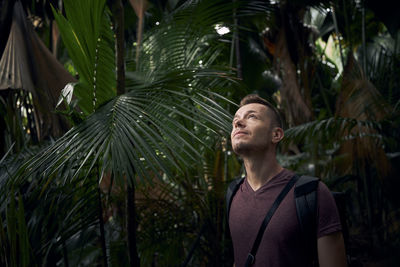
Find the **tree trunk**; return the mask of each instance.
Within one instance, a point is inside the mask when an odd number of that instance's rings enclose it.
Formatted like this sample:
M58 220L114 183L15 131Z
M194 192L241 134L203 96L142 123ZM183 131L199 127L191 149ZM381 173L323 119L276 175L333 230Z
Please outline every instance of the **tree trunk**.
M126 193L126 207L126 228L127 240L128 252L129 266L140 266L140 261L138 255L136 243L136 231L137 227L135 205L135 189L133 183L133 177L127 178L132 180L127 182ZM124 15L123 4L121 0L116 0L113 7L115 20L116 46L116 54L117 76L117 95L125 94L125 77L124 44Z
M100 231L100 238L102 250L103 256L102 254L103 261L103 265L104 267L108 267L108 263L106 246L105 233L103 217L103 210L101 196L101 191L99 187L98 188L98 206L99 204L98 211L98 215Z
M289 125L298 125L310 121L312 118L312 114L310 108L306 104L300 92L300 87L297 81L296 67L293 62L290 56L286 36L286 30L284 25L282 25L277 38L275 58L278 66L278 70L282 70L282 85L280 89L285 106L285 110L287 110L286 119Z
M126 222L127 236L128 250L128 254L129 262L130 266L140 266L140 262L139 257L137 252L136 239L136 235L137 223L136 219L135 200L135 191L134 187L133 180L131 185L128 181L126 200Z

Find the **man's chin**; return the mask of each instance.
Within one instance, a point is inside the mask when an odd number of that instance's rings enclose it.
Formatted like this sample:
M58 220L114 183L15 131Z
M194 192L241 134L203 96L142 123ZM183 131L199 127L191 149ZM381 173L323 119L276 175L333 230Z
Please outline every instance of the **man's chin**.
M235 154L239 155L239 156L247 154L251 149L251 148L249 145L245 144L239 144L237 145L232 147L233 150Z
M258 144L260 145L245 143L238 143L240 144L232 145L232 149L235 154L242 157L248 155L255 155L253 154L258 153L261 151L266 151L270 148L265 144Z

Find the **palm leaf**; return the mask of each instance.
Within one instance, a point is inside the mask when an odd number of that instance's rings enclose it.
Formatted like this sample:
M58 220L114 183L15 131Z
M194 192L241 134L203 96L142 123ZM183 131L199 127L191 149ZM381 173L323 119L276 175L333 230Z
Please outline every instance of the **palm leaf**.
M31 262L31 246L29 240L29 234L25 218L24 204L23 201L21 194L18 194L18 210L17 215L18 229L19 243L20 265L23 266L29 266Z
M60 29L60 32L69 54L80 77L79 84L75 86L74 94L79 100L79 106L86 115L91 113L101 105L116 95L115 82L114 40L111 26L109 10L106 8L104 0L100 1L93 0L89 1L81 1L71 0L65 2L66 18L53 9L54 16Z
M151 79L153 75L160 70L164 71L168 69L175 70L190 67L210 66L225 45L221 40L213 27L218 23L229 20L232 13L232 5L224 3L221 1L188 1L175 11L164 18L160 25L146 33L144 37L140 58L141 65L136 68L131 68L146 74L146 79ZM202 59L202 64L198 63Z
M303 143L308 140L312 140L312 142L323 144L327 140L334 140L338 143L340 143L350 139L353 139L357 137L368 136L380 139L382 136L378 134L372 134L380 131L382 127L381 123L373 120L358 120L351 118L332 117L324 120L317 120L306 123L290 128L285 131L285 137L283 140L283 144L287 145L291 142L296 143ZM357 129L357 134L351 134L354 129Z
M189 129L182 123L185 121L197 127L206 127L214 130L214 134L219 135L218 130L223 130L226 134L230 129L230 116L215 101L205 98L207 92L197 93L186 95L180 90L163 89L159 84L148 87L138 88L118 97L107 103L80 125L74 128L48 148L41 156L24 166L29 175L39 172L52 179L61 172L62 167L67 165L74 175L68 172L63 178L62 183L66 183L78 177L83 169L87 176L98 160L103 168L109 167L113 174L120 179L125 176L133 178L137 174L144 179L150 175L149 171L156 174L160 172L171 173L171 165L179 169L180 164L187 164L188 160L198 158L199 154L191 144L192 142L205 143L196 136L195 128ZM85 169L86 164L91 167Z

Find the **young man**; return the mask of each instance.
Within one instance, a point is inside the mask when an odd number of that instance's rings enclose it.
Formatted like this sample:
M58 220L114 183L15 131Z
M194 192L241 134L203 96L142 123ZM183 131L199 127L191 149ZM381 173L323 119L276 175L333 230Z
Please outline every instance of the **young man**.
M276 147L284 136L279 114L270 103L256 95L248 95L242 100L233 120L233 128L231 134L232 150L243 159L246 171L246 178L235 194L232 200L229 213L229 225L233 244L235 267L245 266L246 259L251 249L261 224L266 214L279 194L288 182L293 177L294 173L280 166L276 159ZM300 267L310 267L311 263L304 250L304 242L297 217L294 195L294 188L292 187L277 209L266 228L259 246L252 266L285 267L293 266ZM319 182L317 193L317 248L319 267L339 267L346 266L346 260L344 244L338 212L333 198L329 190L323 183Z

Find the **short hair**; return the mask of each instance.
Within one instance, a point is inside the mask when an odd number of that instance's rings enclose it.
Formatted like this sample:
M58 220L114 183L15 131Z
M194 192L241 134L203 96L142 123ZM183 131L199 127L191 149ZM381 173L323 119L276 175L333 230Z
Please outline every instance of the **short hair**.
M272 112L273 117L272 120L275 124L275 126L282 128L283 128L283 125L281 117L278 111L275 106L274 106L269 102L263 98L256 94L250 94L246 96L240 101L240 107L241 107L248 104L257 103L267 106Z

